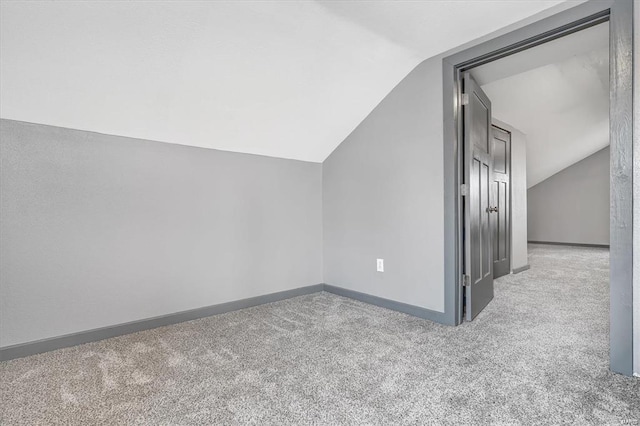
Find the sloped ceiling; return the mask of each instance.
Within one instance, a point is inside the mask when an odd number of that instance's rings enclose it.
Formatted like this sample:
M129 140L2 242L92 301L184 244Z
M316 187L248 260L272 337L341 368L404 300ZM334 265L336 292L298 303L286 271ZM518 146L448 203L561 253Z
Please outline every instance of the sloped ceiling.
M560 1L278 1L114 1L110 2L72 1L2 1L0 13L0 115L6 118L194 146L321 162L420 61L556 5Z
M531 187L609 145L609 61L608 38L609 25L605 23L498 61L482 67L472 72L492 102L492 116L513 126L527 135L527 186Z

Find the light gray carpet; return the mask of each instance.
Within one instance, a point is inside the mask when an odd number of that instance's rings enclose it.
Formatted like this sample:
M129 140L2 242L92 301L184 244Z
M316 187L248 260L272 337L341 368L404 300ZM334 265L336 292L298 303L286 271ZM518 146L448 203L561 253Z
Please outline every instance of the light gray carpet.
M608 250L532 245L530 253L531 270L496 280L496 298L476 320L455 329L326 293L320 293L226 314L7 362L0 363L0 423L4 425L22 424L379 424L640 424L640 381L608 372Z

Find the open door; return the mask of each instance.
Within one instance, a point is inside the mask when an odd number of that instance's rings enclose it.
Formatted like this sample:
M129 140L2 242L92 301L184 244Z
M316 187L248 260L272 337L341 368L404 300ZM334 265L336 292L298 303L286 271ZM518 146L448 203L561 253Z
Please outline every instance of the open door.
M465 266L464 277L466 321L469 321L476 317L493 298L493 249L490 223L494 208L491 204L491 189L493 181L493 163L492 154L493 148L491 102L469 73L465 73L463 81L464 162L464 205L465 227L464 232Z
M491 217L491 230L493 241L493 277L497 278L510 273L510 241L511 237L510 218L510 188L511 134L493 125L492 130L492 157L493 161L492 204L494 208Z

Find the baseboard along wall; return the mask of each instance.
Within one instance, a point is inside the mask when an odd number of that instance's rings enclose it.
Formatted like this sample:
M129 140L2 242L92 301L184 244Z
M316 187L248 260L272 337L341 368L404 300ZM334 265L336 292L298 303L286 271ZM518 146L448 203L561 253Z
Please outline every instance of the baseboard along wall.
M274 293L215 305L170 314L76 333L8 346L0 348L0 361L5 361L101 340L170 325L252 307L300 296L324 291L403 313L444 324L446 323L444 313L431 310L326 284L318 284Z
M522 267L514 268L512 272L513 274L517 274L525 271L530 269L530 265L528 264L523 266Z
M538 241L528 241L529 244L533 244L554 245L571 246L578 247L584 247L605 248L610 248L610 245L606 244L596 244L580 243L560 242Z

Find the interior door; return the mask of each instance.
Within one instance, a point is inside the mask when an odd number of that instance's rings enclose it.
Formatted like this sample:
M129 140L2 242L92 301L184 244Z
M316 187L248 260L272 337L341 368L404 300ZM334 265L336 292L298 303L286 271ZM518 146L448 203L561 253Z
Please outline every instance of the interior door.
M493 277L497 278L510 273L510 161L511 136L508 132L493 125L492 130L493 154L492 152L493 166L492 199L493 214L490 215L493 244Z
M491 102L469 73L465 73L463 80L463 97L464 155L464 182L466 186L464 202L465 227L464 234L465 260L464 285L466 320L469 321L476 317L493 298L493 250L490 217L493 213L490 190L493 180L493 162L492 155L493 147L491 109Z

